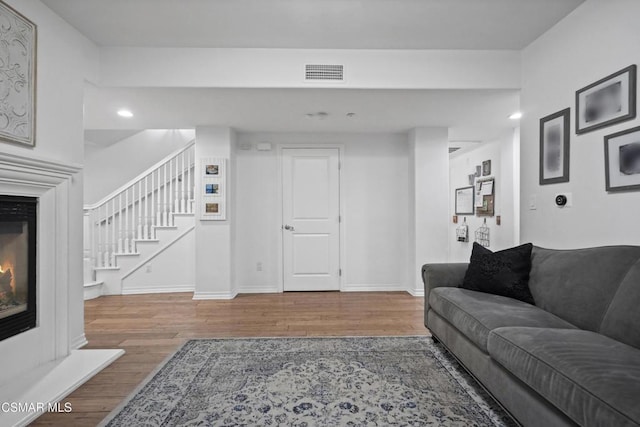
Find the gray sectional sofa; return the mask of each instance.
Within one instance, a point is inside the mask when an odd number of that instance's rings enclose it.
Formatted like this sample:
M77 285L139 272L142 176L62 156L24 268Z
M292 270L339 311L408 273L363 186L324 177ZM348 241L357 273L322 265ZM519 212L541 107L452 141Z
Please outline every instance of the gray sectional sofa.
M432 333L501 404L524 426L554 426L573 425L618 427L640 425L640 247L620 246L575 250L560 251L534 247L529 285L536 306L509 298L457 288L463 281L468 264L432 264L423 266L423 278L425 286L425 324Z

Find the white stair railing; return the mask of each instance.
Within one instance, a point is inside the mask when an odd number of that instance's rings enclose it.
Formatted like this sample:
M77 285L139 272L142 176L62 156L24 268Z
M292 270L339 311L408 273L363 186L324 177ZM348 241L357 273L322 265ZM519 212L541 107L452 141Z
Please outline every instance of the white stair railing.
M116 255L136 253L135 241L154 239L156 227L170 227L174 225L174 214L193 214L195 142L193 140L184 148L170 155L100 201L92 205L85 205L84 210L89 229L84 232L89 234L85 241L90 247L85 249L85 253L89 253L94 268L110 268L117 267Z

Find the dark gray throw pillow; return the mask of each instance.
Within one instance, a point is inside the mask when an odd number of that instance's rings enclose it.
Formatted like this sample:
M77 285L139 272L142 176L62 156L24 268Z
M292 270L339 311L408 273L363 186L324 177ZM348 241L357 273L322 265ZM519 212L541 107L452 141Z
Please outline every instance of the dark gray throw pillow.
M534 304L534 300L529 288L529 278L531 267L531 256L533 245L530 243L497 252L493 252L474 242L470 263L461 288L504 296L520 300L530 304Z

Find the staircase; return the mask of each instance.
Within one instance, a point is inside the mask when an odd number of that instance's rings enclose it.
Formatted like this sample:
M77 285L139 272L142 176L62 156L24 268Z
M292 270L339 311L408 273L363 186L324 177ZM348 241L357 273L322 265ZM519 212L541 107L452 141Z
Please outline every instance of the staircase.
M104 295L112 295L168 291L172 288L136 284L135 279L142 272L151 273L151 260L160 265L165 264L180 242L193 237L195 225L194 212L195 178L194 173L195 143L193 140L184 148L170 155L97 203L84 207L84 278L85 300ZM189 284L178 284L189 291Z

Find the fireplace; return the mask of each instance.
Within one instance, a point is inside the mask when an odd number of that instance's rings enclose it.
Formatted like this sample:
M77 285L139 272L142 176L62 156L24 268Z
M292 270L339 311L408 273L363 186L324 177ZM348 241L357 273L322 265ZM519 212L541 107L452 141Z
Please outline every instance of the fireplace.
M37 198L12 196L0 196L0 341L35 327L37 322L36 309L36 244Z

